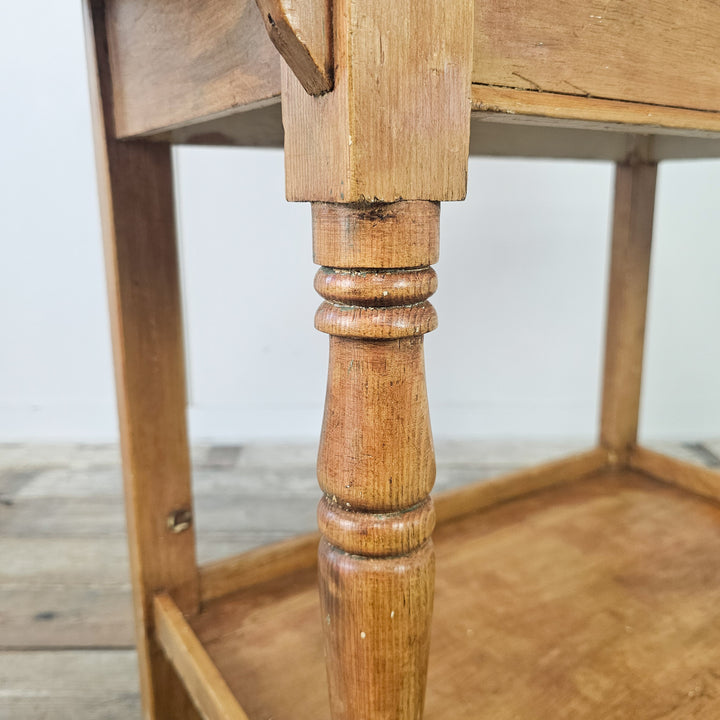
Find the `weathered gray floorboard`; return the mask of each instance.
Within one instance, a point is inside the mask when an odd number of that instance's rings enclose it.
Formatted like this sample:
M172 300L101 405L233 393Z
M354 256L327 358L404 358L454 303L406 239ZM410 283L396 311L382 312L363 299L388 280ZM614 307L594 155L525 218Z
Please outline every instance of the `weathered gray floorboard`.
M140 708L135 651L129 650L90 650L86 651L32 651L0 653L0 720L140 720Z

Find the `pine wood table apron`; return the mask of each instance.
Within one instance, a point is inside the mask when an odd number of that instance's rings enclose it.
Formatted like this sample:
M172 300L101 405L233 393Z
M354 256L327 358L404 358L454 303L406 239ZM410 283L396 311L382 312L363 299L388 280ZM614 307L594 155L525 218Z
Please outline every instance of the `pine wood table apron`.
M720 6L705 0L561 3L442 0L85 0L88 56L122 443L128 527L144 714L147 719L417 720L421 718L668 718L720 716L717 672L720 634L715 618L720 591L720 476L657 454L636 445L657 162L667 158L720 157ZM570 458L431 499L435 468L425 386L422 339L438 322L429 299L437 287L440 203L465 198L468 154L607 159L617 163L601 430L596 447ZM323 299L314 324L330 338L329 377L318 464L320 532L198 568L195 558L171 144L285 146L287 198L312 203L315 287Z

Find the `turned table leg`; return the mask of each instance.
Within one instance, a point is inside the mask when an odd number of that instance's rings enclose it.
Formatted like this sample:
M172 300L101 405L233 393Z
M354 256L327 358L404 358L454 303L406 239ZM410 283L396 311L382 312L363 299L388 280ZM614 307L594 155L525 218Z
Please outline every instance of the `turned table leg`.
M325 300L316 316L316 327L330 335L330 369L317 475L324 495L318 510L322 539L319 562L322 619L333 720L421 720L427 672L434 577L434 554L430 537L435 515L429 495L436 475L424 375L423 335L436 327L435 311L427 301L437 286L432 267L438 256L439 203L465 197L469 143L473 0L342 0L332 3L332 89L315 94L294 54L286 50L282 76L282 105L285 140L286 193L289 200L312 202L314 258L321 267L314 285ZM290 12L290 24L308 19Z
M436 290L436 274L428 265L436 260L439 204L419 201L352 206L317 204L313 207L315 260L322 265L314 286L325 300L316 314L316 328L331 334L328 387L318 466L319 481L324 494L317 513L323 538L320 547L320 595L333 720L416 720L422 717L428 657L434 581L434 553L431 538L435 515L430 495L436 473L426 394L422 335L437 326L435 311L426 299Z

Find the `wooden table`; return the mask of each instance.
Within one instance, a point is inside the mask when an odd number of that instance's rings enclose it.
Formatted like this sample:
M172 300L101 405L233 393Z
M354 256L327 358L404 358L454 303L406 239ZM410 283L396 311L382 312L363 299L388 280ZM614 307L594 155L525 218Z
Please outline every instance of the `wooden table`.
M476 0L334 0L274 0L86 0L87 35L125 476L128 524L145 717L154 719L355 720L594 718L719 717L720 476L638 447L637 428L657 162L667 158L720 157L720 6L708 0L580 0L574 3ZM430 499L435 470L423 368L423 335L438 323L428 299L435 290L440 202L465 198L468 154L609 159L617 164L601 431L597 447L562 461ZM320 532L198 568L196 561L185 411L185 376L170 147L173 143L285 146L288 200L312 202L315 287L323 299L314 324L330 336L329 380L318 465ZM268 274L267 302L280 279Z

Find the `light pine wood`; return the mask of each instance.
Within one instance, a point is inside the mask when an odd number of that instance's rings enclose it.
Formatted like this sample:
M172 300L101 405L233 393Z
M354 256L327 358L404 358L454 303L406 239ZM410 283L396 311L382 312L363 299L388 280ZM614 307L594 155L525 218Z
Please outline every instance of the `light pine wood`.
M170 147L155 144L117 141L113 138L110 72L106 50L103 4L86 0L84 7L96 159L108 289L123 464L127 526L144 713L155 720L177 720L197 717L184 691L153 638L152 596L157 590L173 587L182 610L194 613L200 600L193 525L178 533L169 528L168 518L192 511L190 468L185 415L186 401L184 359L178 265L175 232Z
M159 142L181 145L262 147L283 148L284 137L279 95L266 104L237 112L168 129L164 128L154 133L146 135L147 139Z
M205 650L173 599L165 592L154 597L154 609L155 623L158 640L168 658L172 663L204 720L248 720L247 716L240 706L226 682Z
M363 271L322 267L317 273L315 279L315 290L330 303L338 305L366 307L377 309L385 306L410 305L421 303L437 290L437 277L433 268L406 269L384 272L367 273Z
M606 468L608 464L608 451L603 448L595 448L585 452L518 471L488 480L477 481L458 489L436 495L434 501L438 522L447 522L497 503L506 501L557 484L572 481ZM317 532L257 548L242 554L205 564L200 567L201 596L203 603L273 580L292 572L317 568L317 552L320 536ZM393 514L361 518L362 528L360 533L351 533L358 528L331 503L322 500L318 510L320 528L327 534L341 533L343 542L358 550L365 548L365 555L386 554L388 550L407 549L414 541L429 536L432 514L429 504L424 503L408 511L411 522L397 526L394 522L397 516ZM352 514L349 519L358 521L357 514Z
M720 132L720 112L682 108L634 102L484 85L472 84L472 109L485 119L497 122L534 125L542 124L569 128L590 129L598 127L616 131L630 131L644 134L681 135L692 137L717 137Z
M710 476L635 450L655 177L662 136L712 142L720 135L718 8L705 0L687 0L681 11L645 0L630 4L584 0L569 7L516 1L332 0L276 0L184 0L167 4L141 0L86 0L99 174L110 294L144 715L154 720L247 719L418 720L423 719L434 597L435 462L425 386L423 336L438 324L428 299L435 289L440 201L465 197L471 108L487 123L621 133L601 150L623 161L618 167L600 449L499 482L457 493L440 502L442 551L431 685L426 718L518 718L564 713L573 718L668 718L718 714L714 612L720 597L717 505L623 468L630 461L717 500ZM331 337L326 405L318 460L319 594L312 585L314 535L197 570L185 421L185 380L169 147L116 139L154 135L163 141L276 143L281 131L272 110L281 91L288 199L313 202L314 256L322 266L314 285L324 299L314 323ZM264 28L288 64L280 64Z
M141 717L133 636L126 544L122 529L95 522L91 498L107 498L117 504L120 499L119 458L113 449L88 446L41 446L33 445L0 446L0 551L4 559L0 573L0 675L3 679L3 708L15 720L34 720L53 712L55 717L95 720L124 720ZM309 509L314 503L314 472L306 469L315 453L309 447L251 446L240 448L198 448L192 453L196 471L194 487L201 526L199 553L216 555L232 552L235 545L269 540L263 524L277 524L271 505L257 499L302 491ZM439 443L437 488L441 485L519 465L571 449L572 444L450 441ZM89 514L76 514L70 525L44 527L43 519L60 497L82 500ZM225 530L214 539L215 525L231 528L238 501L253 508L255 530L251 535L244 523L239 535ZM669 443L661 446L663 452L679 453L691 462L717 461L703 444L683 446ZM8 523L20 503L27 501L36 503L28 522ZM223 502L224 512L206 520L202 510L208 496ZM456 493L433 493L440 517L443 499ZM286 586L293 569L288 563L279 583ZM228 487L243 488L243 497L227 495ZM236 643L236 651L244 652L244 641ZM451 517L437 523L440 531ZM504 479L509 483L518 474L514 472ZM315 564L314 547L309 554ZM67 537L69 528L75 536Z
M608 301L600 441L602 445L621 457L636 444L638 427L647 303L651 253L657 164L636 162L616 165L614 209Z
M497 503L507 501L552 485L572 481L605 469L608 465L608 451L603 448L595 448L588 451L486 480L476 481L456 490L448 491L435 496L434 501L438 522L447 522ZM242 554L205 564L200 567L201 594L203 603L279 578L292 572L317 568L317 552L320 536L317 532L305 535L258 548ZM429 536L432 513L429 504L424 503L408 511L411 523L395 525L395 513L357 519L357 514L343 515L334 504L323 500L318 508L319 524L324 533L342 534L342 542L350 544L356 550L364 548L366 555L386 554L388 549L407 549L412 541ZM358 520L362 523L361 533L352 533Z
M122 482L118 454L111 448L64 446L53 448L34 445L0 446L0 554L5 558L0 572L0 650L52 648L60 652L70 648L130 648L135 646L125 524L122 519ZM205 591L214 588L218 597L286 574L297 568L316 568L318 533L278 542L279 536L314 529L318 490L314 462L318 452L309 446L247 445L240 448L195 449L193 493L198 526L198 558L223 557L267 542L272 545L200 567L202 601L212 599ZM458 485L515 465L538 462L541 457L568 451L572 445L454 441L440 443L434 498L439 508L447 493L438 489ZM44 711L37 709L28 716L18 715L23 720L33 720ZM243 522L238 521L239 506L248 514ZM42 701L43 709L55 702L49 696ZM689 457L703 458L702 454L692 452ZM36 687L43 687L38 674ZM211 580L206 587L206 569ZM137 668L132 678L137 686ZM278 512L280 493L284 499Z
M433 599L434 553L430 536L436 520L429 494L435 479L435 463L425 386L422 335L436 327L436 314L427 299L436 288L436 276L430 267L418 267L437 242L439 219L436 204L410 202L392 206L321 206L314 214L315 259L332 257L339 244L362 248L367 235L392 237L387 254L379 243L374 255L367 255L369 270L322 267L314 285L325 299L316 316L316 328L331 335L328 386L318 461L318 478L324 494L318 513L322 537L319 553L321 611L333 720L365 720L370 717L415 720L422 718ZM387 261L403 238L408 267L386 268Z
M107 36L111 62L114 118L117 136L126 137L166 131L237 111L258 107L273 101L280 93L280 59L265 31L262 18L254 0L175 0L171 3L159 3L154 0L107 0Z
M642 128L667 128L687 132L720 130L720 105L715 92L720 75L717 40L711 29L718 23L718 11L703 0L693 0L680 11L648 0L634 6L616 4L606 12L602 0L588 0L574 4L569 12L557 11L554 5L516 4L510 8L521 20L508 23L508 6L494 0L475 4L473 95L476 107L501 113L509 120L525 115L540 115L570 121L580 119L603 123L625 123ZM135 3L108 0L110 19L109 39L113 64L116 123L120 137L171 131L210 122L211 118L231 114L238 116L236 129L223 132L213 129L177 132L176 140L221 138L240 144L256 144L259 131L241 117L244 110L278 100L281 90L279 57L262 30L264 17L251 0L184 1L162 7L147 0ZM302 43L303 33L282 32L295 51L293 57L330 73L328 43L313 39ZM323 3L290 3L286 0L261 0L278 4L291 25L318 28L322 23L300 21L299 12L310 10L313 17ZM306 47L322 47L321 53L304 52ZM275 35L283 23L276 24Z
M629 466L649 474L658 479L702 496L715 500L720 501L720 472L714 469L700 466L659 453L637 445L632 450L629 457Z
M439 221L440 205L436 202L399 202L390 204L377 204L358 208L356 212L348 212L345 205L330 203L312 203L313 241L313 259L316 264L330 268L343 269L385 268L390 269L424 267L437 263L439 256L439 237L437 226ZM316 279L316 289L323 292Z
M645 134L673 132L691 136L720 132L720 108L715 90L718 80L718 41L712 33L719 12L703 0L666 12L667 4L644 1L634 6L615 4L607 15L593 7L602 0L587 0L574 4L569 13L558 11L554 5L502 4L496 0L475 4L473 108L504 122L550 121L562 127L630 129ZM275 103L273 117L279 116L280 59L262 30L264 17L251 0L184 0L162 7L147 0L131 4L123 0L109 0L116 122L119 137L152 134L178 142L277 146L283 142L276 119L266 127L267 116L252 109ZM717 156L715 146L681 142L668 144L669 157L707 153ZM262 0L292 9L285 15L299 23L298 11L315 13L322 3L291 3L286 0ZM324 42L297 42L298 34L283 33L301 55L308 44L325 48ZM608 50L608 43L626 49L621 55ZM697 42L696 29L703 25L701 36L712 43ZM509 10L522 18L519 22L507 22ZM418 91L411 103L419 105L424 94ZM310 61L320 67L325 62L318 57ZM667 58L682 55L678 61L670 63ZM584 158L582 143L575 151ZM642 17L644 21L632 24L633 17ZM522 36L537 38L522 43ZM491 143L485 152L495 154ZM538 131L526 129L526 137ZM631 63L633 73L625 73Z
M634 0L630 2L609 2L605 0L580 0L570 3L555 0L540 3L529 0L484 0L475 3L473 82L491 85L714 111L720 111L720 36L717 31L720 21L720 6L707 0L687 0L681 4L665 0Z
M202 603L248 587L280 577L294 570L317 567L317 551L320 537L318 533L309 533L298 537L261 547L242 554L202 565L199 570Z
M331 91L333 87L333 68L331 10L330 0L257 0L269 38L306 91L312 95L319 95Z
M451 720L467 717L491 720L560 716L582 720L714 718L720 711L714 668L720 660L720 631L715 620L720 594L720 510L716 504L633 472L617 469L488 507L437 527L435 538L438 565L425 720ZM313 571L305 570L213 602L190 623L252 720L329 720L322 642L314 627L320 604Z
M653 117L648 119L648 108L636 108L634 103L615 103L611 101L590 101L584 98L484 87L478 96L478 86L473 86L473 98L486 98L486 91L508 93L511 98L506 105L476 105L471 117L470 154L479 156L599 159L621 162L637 156L637 132L645 141L646 153L640 156L649 161L689 158L708 158L720 156L720 133L689 129L673 130L663 124L667 119L661 108L652 105ZM148 138L159 141L193 145L282 147L284 139L279 95L271 104L153 134ZM710 113L670 109L673 115L683 116L687 128L702 127ZM651 119L660 124L651 126L643 124ZM589 107L587 112L583 111L587 102ZM555 113L556 99L560 102Z
M515 499L524 495L557 485L577 480L608 468L608 451L603 448L595 448L587 451L488 480L466 486L437 496L435 502L438 523L444 523L478 511L490 506Z
M335 202L390 202L400 200L459 200L465 197L470 113L470 69L472 46L472 0L439 3L434 0L394 0L390 6L381 0L339 0L333 4L333 36L335 83L333 92L318 98L308 95L292 72L283 67L283 121L285 132L286 192L289 200Z

